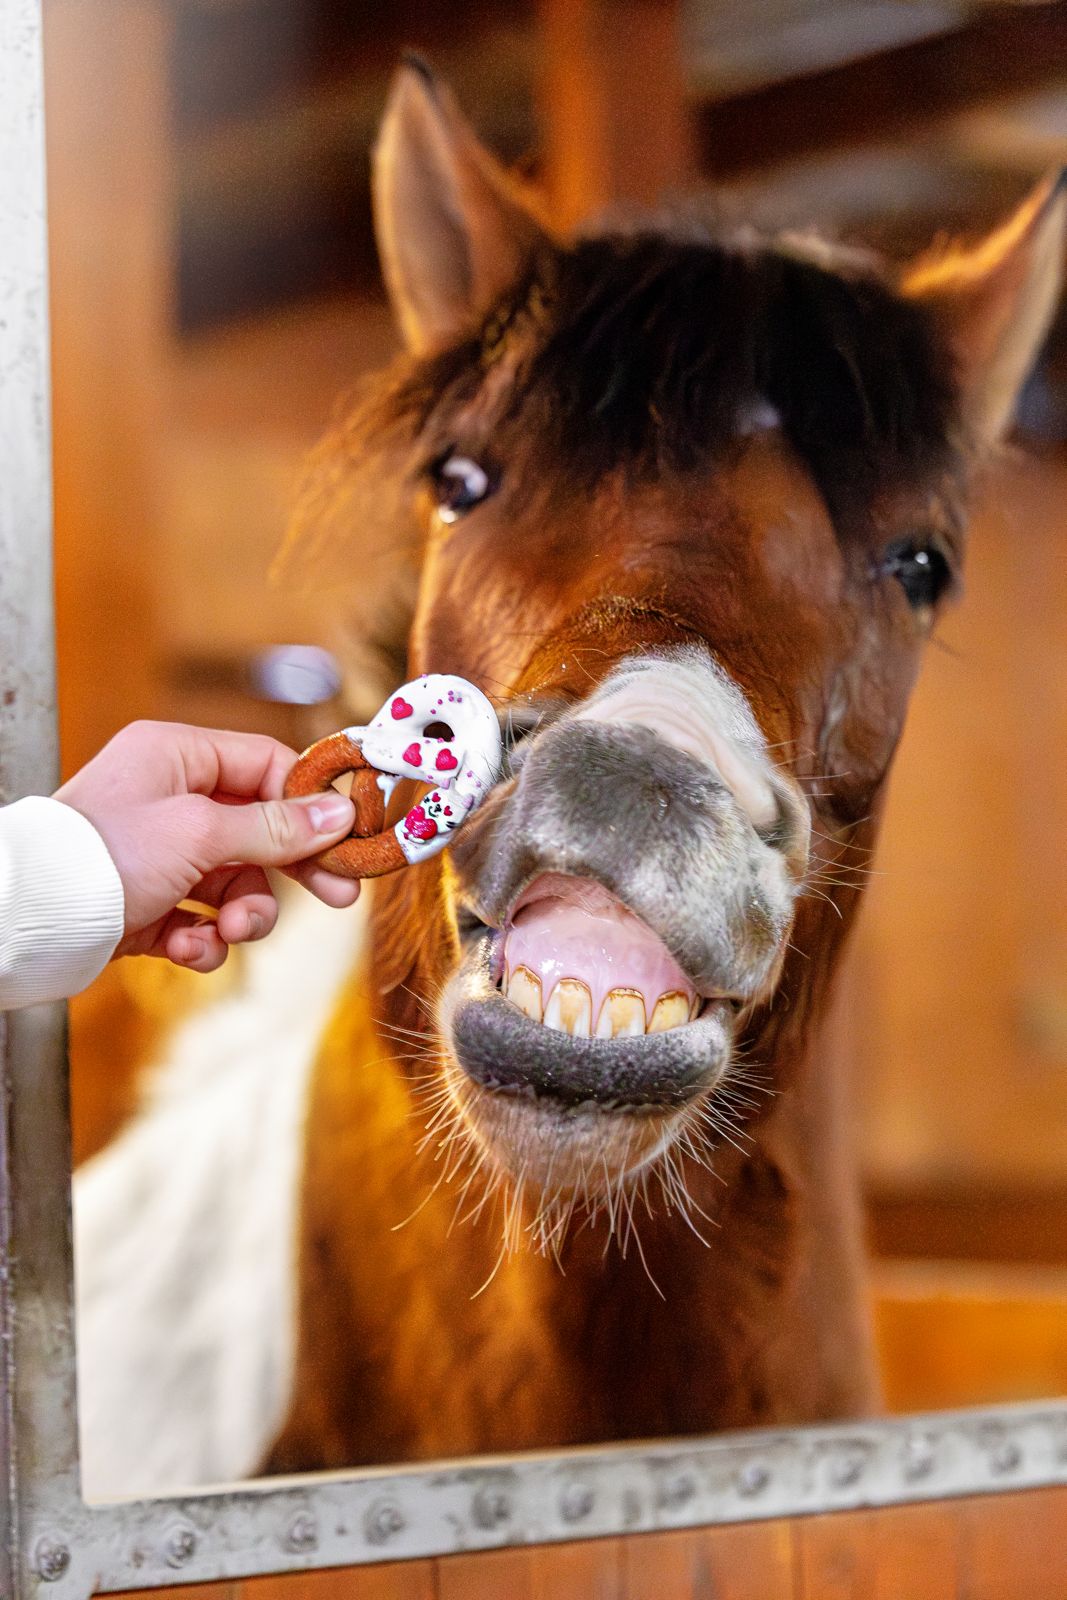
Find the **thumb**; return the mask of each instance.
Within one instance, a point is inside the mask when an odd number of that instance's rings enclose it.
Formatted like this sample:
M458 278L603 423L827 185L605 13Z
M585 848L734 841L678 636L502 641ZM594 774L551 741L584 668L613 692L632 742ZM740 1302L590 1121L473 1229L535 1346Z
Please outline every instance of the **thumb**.
M262 866L282 867L314 855L349 834L356 817L352 801L334 790L286 800L271 800L238 805L212 804L212 816L203 871L233 861Z

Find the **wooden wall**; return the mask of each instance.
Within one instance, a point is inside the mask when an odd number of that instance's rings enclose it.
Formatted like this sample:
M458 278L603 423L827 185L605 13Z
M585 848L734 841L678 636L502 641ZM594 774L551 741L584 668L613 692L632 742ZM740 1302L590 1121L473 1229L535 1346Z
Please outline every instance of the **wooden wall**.
M385 1600L1019 1600L1062 1600L1067 1591L1067 1487L783 1520L508 1550L404 1563L140 1592L137 1600Z
M984 1227L980 1190L1063 1192L1067 1171L1067 761L1054 757L1067 743L1067 564L1064 559L1067 469L1062 456L1008 459L989 481L972 533L964 599L946 617L927 656L891 781L890 802L853 954L850 1055L855 1067L866 1172L872 1185L900 1192L924 1187L971 1190L971 1229Z

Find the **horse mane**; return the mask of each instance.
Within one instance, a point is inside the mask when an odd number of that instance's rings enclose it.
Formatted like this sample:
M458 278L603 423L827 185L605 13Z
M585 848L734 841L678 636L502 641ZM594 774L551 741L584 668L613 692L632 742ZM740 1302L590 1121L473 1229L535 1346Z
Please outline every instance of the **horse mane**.
M688 224L684 228L609 232L538 249L517 281L464 338L428 358L403 357L388 375L376 374L312 457L282 559L287 570L315 568L346 584L345 610L353 636L377 638L394 679L401 675L421 541L412 510L413 486L434 460L455 447L505 464L518 452L546 464L540 476L581 493L618 470L637 480L706 470L729 452L760 417L778 426L818 486L840 531L884 489L917 485L960 469L958 398L951 358L926 307L899 295L875 258L812 239L717 236Z

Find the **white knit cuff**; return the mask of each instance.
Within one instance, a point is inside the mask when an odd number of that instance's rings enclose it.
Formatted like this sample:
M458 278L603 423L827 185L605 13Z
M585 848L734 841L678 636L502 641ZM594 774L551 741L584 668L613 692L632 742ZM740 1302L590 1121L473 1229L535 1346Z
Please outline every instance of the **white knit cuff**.
M3 809L0 860L0 900L5 910L0 941L0 995L4 1007L22 1006L72 995L86 987L101 971L114 952L124 930L124 894L121 879L101 836L84 816L56 799L29 797Z

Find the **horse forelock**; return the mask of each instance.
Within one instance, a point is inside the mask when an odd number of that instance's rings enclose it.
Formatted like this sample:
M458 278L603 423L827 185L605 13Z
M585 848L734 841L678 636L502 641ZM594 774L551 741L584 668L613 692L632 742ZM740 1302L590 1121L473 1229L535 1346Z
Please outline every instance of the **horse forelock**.
M928 308L897 293L875 259L809 238L718 237L687 229L599 234L537 251L523 274L465 337L432 355L401 357L391 371L372 375L312 456L280 563L287 576L303 570L346 586L349 633L361 641L360 671L365 675L368 639L388 661L385 676L399 671L422 557L415 491L433 460L456 448L526 470L539 495L588 491L613 474L648 482L712 471L756 425L776 424L815 482L840 530L884 493L956 485L965 465L952 360Z
M747 235L728 240L638 231L589 237L567 248L544 248L471 336L416 366L394 390L388 406L394 423L403 416L416 435L447 447L457 418L474 411L502 455L516 439L537 442L546 474L558 466L572 484L591 485L619 468L641 477L705 470L744 432L743 417L771 412L832 506L851 490L870 496L892 483L923 481L956 461L958 398L949 354L928 309L897 294L873 258L793 238L761 242Z

